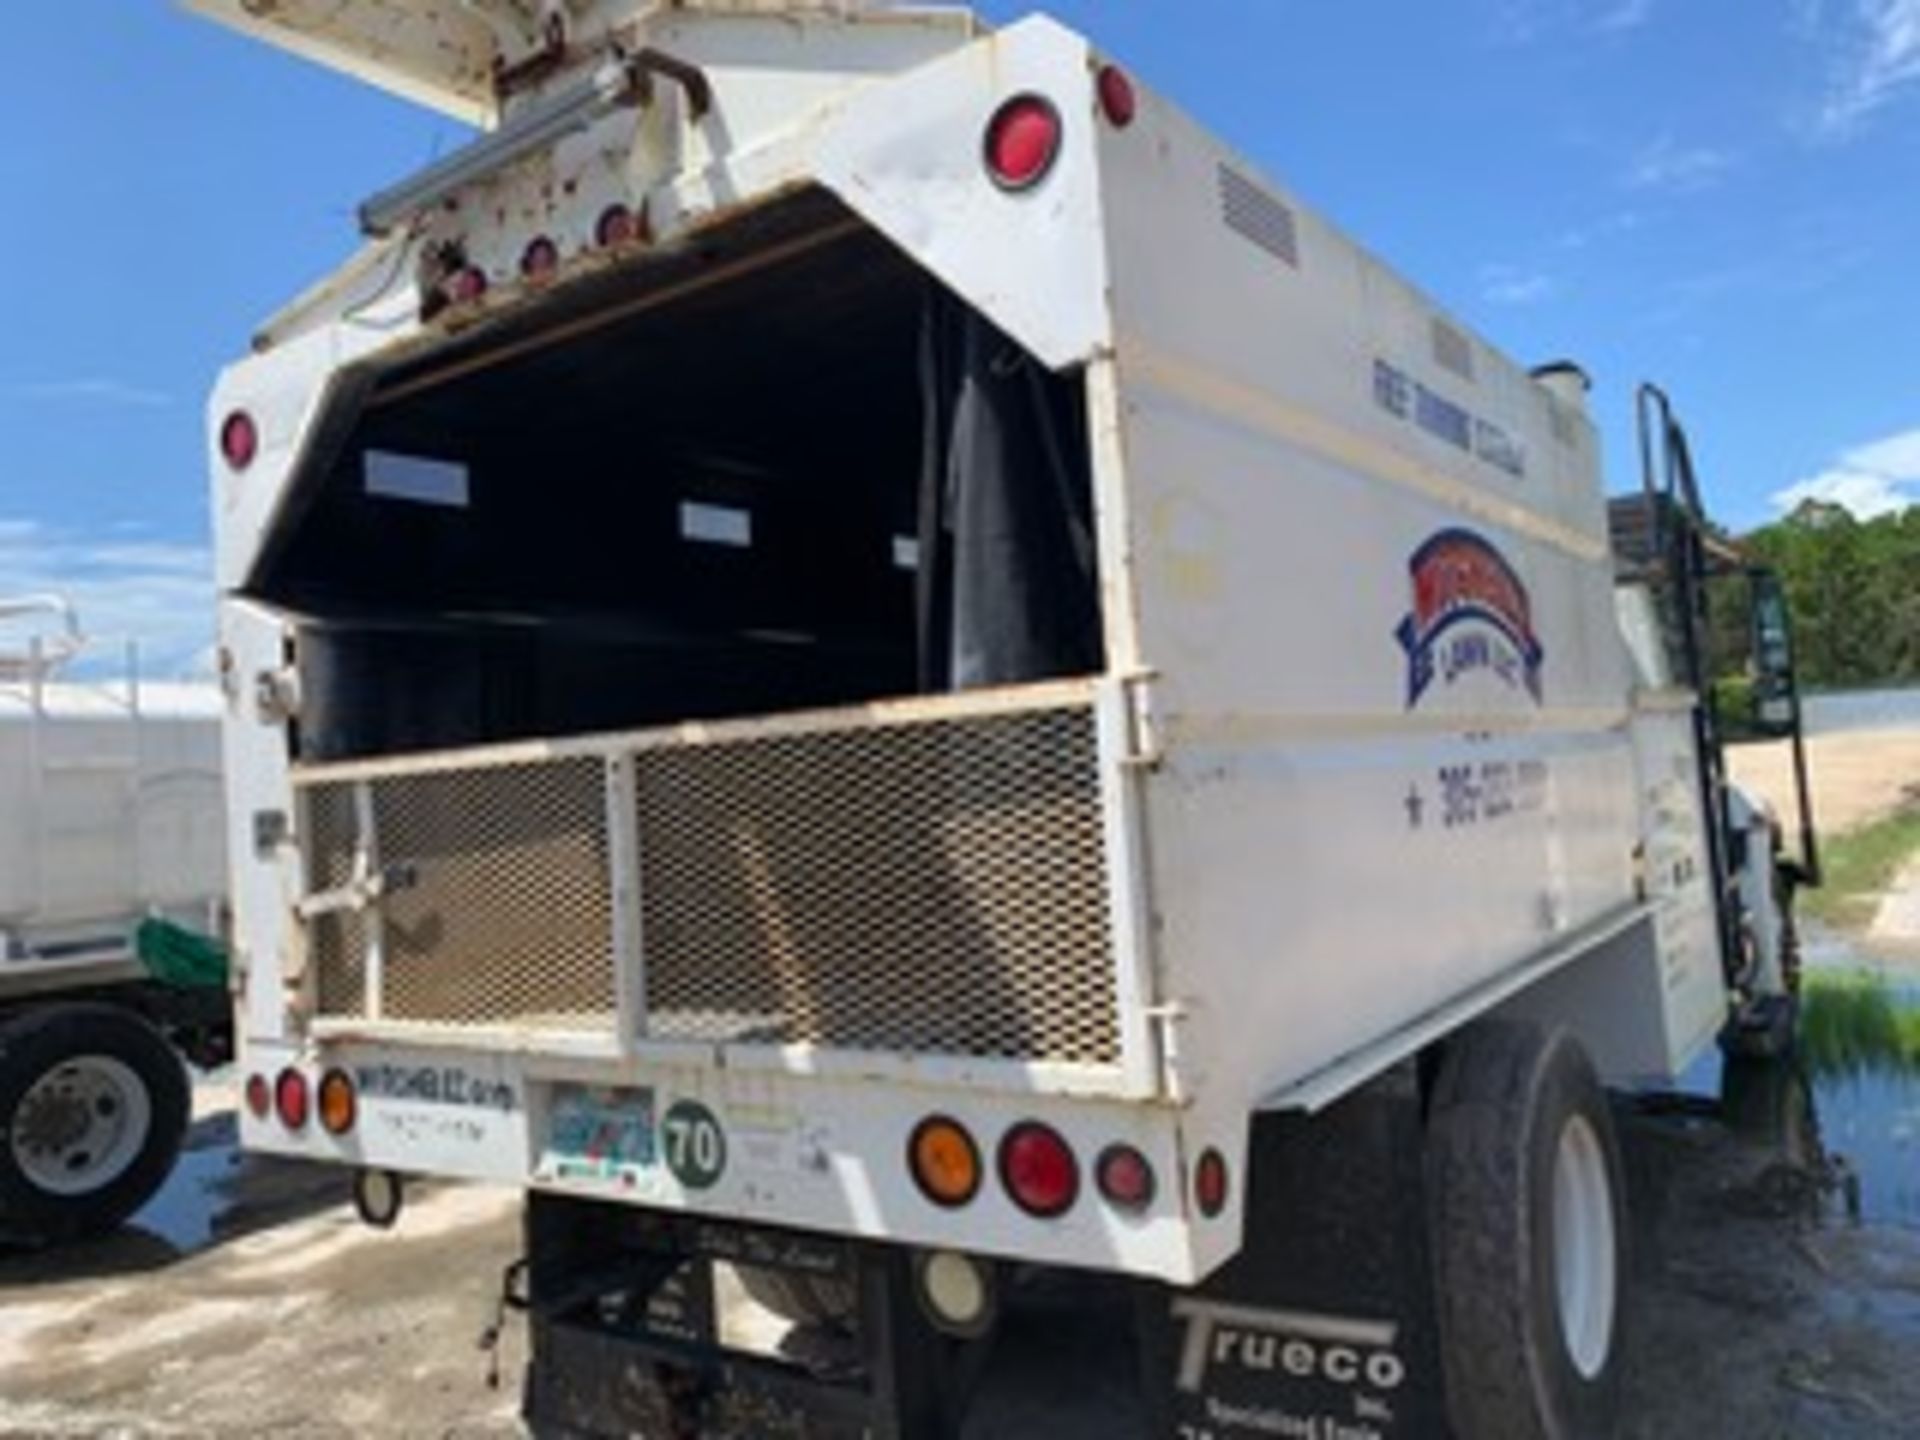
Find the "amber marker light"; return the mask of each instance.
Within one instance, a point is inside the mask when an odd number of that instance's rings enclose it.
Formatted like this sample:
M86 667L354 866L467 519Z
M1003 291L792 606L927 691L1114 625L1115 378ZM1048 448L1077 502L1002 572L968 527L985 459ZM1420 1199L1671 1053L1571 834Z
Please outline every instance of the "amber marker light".
M971 1202L979 1191L983 1171L978 1148L968 1131L956 1121L942 1116L924 1120L914 1131L909 1144L909 1168L920 1189L932 1202L945 1208L959 1208Z

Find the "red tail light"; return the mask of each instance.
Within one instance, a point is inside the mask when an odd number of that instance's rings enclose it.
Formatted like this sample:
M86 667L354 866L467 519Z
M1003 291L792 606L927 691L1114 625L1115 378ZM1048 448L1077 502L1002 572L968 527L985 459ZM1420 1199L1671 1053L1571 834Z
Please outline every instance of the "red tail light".
M1100 1157L1095 1167L1096 1183L1101 1195L1118 1210L1138 1212L1148 1209L1155 1198L1157 1183L1151 1164L1141 1152L1131 1146L1120 1144L1108 1148Z
M595 237L600 247L613 247L633 242L639 236L639 226L633 211L625 205L614 204L603 211L596 224Z
M1040 1219L1054 1219L1070 1211L1078 1197L1080 1182L1078 1162L1067 1142L1051 1128L1034 1121L1013 1127L1002 1140L999 1153L999 1167L1002 1183L1016 1203L1025 1211Z
M467 305L484 297L488 289L488 280L485 272L474 266L466 266L449 275L443 283L444 292L450 303Z
M1137 94L1129 76L1117 66L1107 65L1098 74L1097 87L1102 110L1109 122L1117 129L1129 128L1137 116Z
M532 280L541 280L549 277L558 269L560 261L559 248L553 240L545 236L539 236L530 242L523 253L520 266L523 277Z
M250 415L243 411L235 411L226 417L221 427L219 441L221 452L228 465L236 471L246 470L252 463L258 454L258 433L256 425Z
M984 155L989 173L1001 188L1015 192L1030 190L1045 178L1058 159L1064 135L1060 113L1049 100L1029 93L1009 100L996 112L987 129Z
M1229 1173L1225 1158L1218 1150L1208 1149L1200 1158L1195 1169L1194 1186L1196 1203L1202 1215L1209 1219L1216 1218L1225 1210L1229 1196Z
M245 1098L248 1109L255 1118L265 1120L273 1109L273 1099L272 1088L264 1076L256 1073L247 1080L245 1090Z
M280 1072L275 1087L275 1106L281 1122L290 1130L298 1131L304 1129L308 1120L310 1101L308 1081L297 1071L290 1068Z

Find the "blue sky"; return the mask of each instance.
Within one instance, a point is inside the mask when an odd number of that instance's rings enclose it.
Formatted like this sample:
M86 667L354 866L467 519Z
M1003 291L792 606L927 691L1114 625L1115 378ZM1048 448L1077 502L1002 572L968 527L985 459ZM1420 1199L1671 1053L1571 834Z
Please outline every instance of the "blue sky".
M1243 149L1298 193L1521 360L1574 356L1595 373L1614 489L1631 486L1626 427L1632 384L1655 377L1682 403L1721 518L1750 527L1803 493L1836 497L1869 514L1920 493L1920 0L1056 0L1050 7ZM203 661L212 628L201 407L213 375L264 315L349 253L357 201L461 140L459 126L210 27L157 0L64 0L11 15L14 63L0 92L0 482L0 594L56 586L76 593L95 632L138 635L160 671ZM1007 20L1030 7L998 0L986 13Z

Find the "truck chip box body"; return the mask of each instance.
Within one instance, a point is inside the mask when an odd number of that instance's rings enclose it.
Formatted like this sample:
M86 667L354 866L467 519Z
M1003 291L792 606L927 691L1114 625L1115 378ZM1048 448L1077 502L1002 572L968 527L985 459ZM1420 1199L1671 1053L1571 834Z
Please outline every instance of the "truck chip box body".
M261 328L210 404L236 925L252 1148L357 1166L368 1194L415 1173L526 1185L535 1340L529 1414L563 1433L927 1433L957 1423L951 1358L990 1331L1000 1285L1039 1266L1128 1277L1173 1329L1161 1414L1206 1404L1221 1313L1314 1346L1313 1392L1260 1412L1418 1429L1415 1370L1464 1433L1575 1434L1604 1413L1616 1370L1623 1224L1617 1156L1599 1086L1668 1081L1723 1030L1744 969L1724 953L1698 700L1666 664L1658 564L1633 583L1646 644L1627 643L1596 442L1576 376L1520 369L1082 38L1043 18L991 32L960 11L816 5L192 0L192 9L488 128L470 145L367 202L361 254ZM1399 1329L1362 1298L1225 1310L1201 1288L1279 1222L1249 1199L1337 1111L1359 1151L1404 1123L1437 1188L1416 1235L1444 1282ZM721 1259L790 1315L873 1333L853 1389L803 1367L720 1358L708 1272ZM1512 1163L1513 1195L1468 1197L1474 1147Z

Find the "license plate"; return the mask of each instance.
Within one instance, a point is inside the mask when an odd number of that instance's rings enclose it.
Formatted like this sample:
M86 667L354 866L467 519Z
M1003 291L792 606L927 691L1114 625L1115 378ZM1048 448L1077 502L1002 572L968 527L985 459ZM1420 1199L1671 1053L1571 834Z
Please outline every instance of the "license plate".
M657 1132L653 1091L647 1090L612 1091L579 1087L562 1087L556 1091L550 1113L549 1137L540 1168L542 1174L557 1179L589 1179L632 1184L658 1164Z

